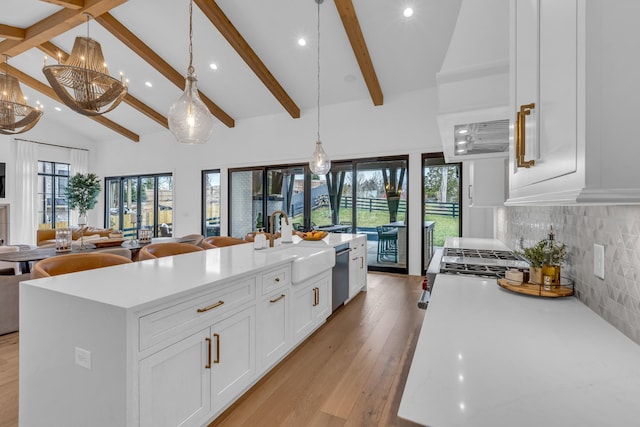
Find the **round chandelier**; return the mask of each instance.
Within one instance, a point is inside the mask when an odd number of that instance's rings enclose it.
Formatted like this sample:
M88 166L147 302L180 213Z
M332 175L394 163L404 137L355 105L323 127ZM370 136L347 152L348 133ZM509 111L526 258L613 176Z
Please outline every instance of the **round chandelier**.
M5 74L0 76L0 134L10 135L22 133L27 131L34 127L42 116L42 112L38 107L34 108L26 104L25 98L21 89L17 78L9 75L8 62L8 55L5 55L6 70Z

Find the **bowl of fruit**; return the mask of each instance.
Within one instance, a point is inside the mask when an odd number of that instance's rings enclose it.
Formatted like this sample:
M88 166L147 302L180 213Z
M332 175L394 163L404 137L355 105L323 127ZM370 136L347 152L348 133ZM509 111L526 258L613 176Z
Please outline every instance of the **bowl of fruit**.
M309 241L316 241L321 240L328 235L328 232L324 231L313 230L311 231L305 232L301 232L299 231L295 233L304 240Z

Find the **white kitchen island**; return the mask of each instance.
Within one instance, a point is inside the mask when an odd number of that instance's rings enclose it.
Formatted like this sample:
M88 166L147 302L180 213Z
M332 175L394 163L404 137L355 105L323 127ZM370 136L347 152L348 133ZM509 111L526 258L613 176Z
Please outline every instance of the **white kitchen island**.
M202 426L212 420L325 321L331 313L331 269L335 260L335 249L330 243L284 245L274 249L254 250L251 243L24 282L20 286L20 425L26 427L47 425L64 426ZM338 240L354 240L359 236L343 235Z
M398 413L404 425L419 425L435 427L500 427L504 426L535 427L640 426L640 347L573 297L556 299L546 299L515 294L500 288L493 279L441 274L436 277L431 299L424 320Z

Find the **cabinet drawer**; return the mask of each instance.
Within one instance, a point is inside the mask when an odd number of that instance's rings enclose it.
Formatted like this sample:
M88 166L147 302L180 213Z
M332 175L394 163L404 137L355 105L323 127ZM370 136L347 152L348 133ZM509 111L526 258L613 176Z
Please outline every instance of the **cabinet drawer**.
M150 314L140 317L139 322L140 351L167 340L180 338L180 333L205 320L214 321L216 317L227 312L232 309L255 299L256 293L256 277L250 277L233 283L225 287Z
M262 296L272 291L281 287L290 285L291 281L291 267L289 263L276 269L274 269L264 273L262 276Z

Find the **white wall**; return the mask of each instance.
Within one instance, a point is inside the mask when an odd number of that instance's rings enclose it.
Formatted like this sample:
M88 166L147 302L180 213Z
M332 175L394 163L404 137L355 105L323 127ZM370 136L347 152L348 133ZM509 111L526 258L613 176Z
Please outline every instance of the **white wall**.
M21 226L22 214L18 209L16 204L18 196L17 192L20 184L17 180L16 171L16 144L28 144L32 141L64 146L90 149L94 145L91 141L87 141L80 137L71 129L64 128L53 123L48 124L39 128L40 123L27 133L10 136L6 135L0 135L0 162L6 163L6 179L5 198L0 200L0 204L10 204L10 226L8 244L28 244L35 245L36 242L21 242L14 239L18 236L17 227ZM70 163L71 159L71 151L67 148L61 148L39 144L35 144L37 160ZM90 220L95 224L95 217ZM88 166L91 170L91 159ZM102 223L102 216L100 216L100 223Z
M313 152L316 135L316 110L303 111L301 119L293 119L285 113L236 121L236 127L231 129L216 124L212 139L203 146L184 146L177 143L168 130L142 137L138 144L120 139L97 144L91 152L91 170L103 177L108 176L171 172L174 177L174 230L176 235L200 233L201 173L203 169L221 169L222 201L222 213L227 212L227 168L234 167L306 162ZM396 97L386 97L384 106L374 107L370 100L321 107L321 138L327 154L335 160L387 155L410 154L409 169L410 213L409 260L410 274L420 274L420 248L421 153L441 151L441 143L435 118L437 107L435 88L406 93ZM102 224L103 200L102 196L90 219ZM226 234L227 222L223 214L221 232Z

